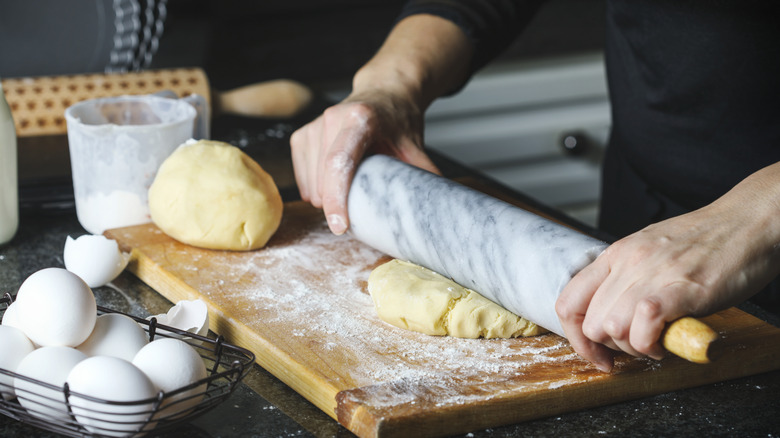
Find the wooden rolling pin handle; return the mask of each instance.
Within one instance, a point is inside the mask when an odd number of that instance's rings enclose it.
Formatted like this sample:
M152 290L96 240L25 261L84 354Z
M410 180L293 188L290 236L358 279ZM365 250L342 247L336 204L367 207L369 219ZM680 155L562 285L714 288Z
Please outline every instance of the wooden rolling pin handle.
M666 350L680 357L695 363L707 363L711 362L712 356L710 350L711 345L719 338L718 334L711 328L701 321L692 317L683 317L669 324L662 335L662 343Z
M224 92L212 91L215 113L231 114L255 117L285 118L294 116L307 107L312 100L313 94L309 88L298 82L286 79L280 79L245 86Z

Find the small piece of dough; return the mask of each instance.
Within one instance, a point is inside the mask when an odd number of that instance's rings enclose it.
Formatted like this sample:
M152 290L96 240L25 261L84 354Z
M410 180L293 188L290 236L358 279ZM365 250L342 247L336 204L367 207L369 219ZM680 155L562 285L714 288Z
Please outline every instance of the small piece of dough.
M238 148L223 142L201 140L194 143L186 143L178 148L163 162L149 191L149 207L152 220L165 233L182 242L195 246L213 249L250 250L263 247L278 228L282 217L283 203L272 177L262 169L260 165Z
M474 291L466 288L439 274L421 266L396 259L375 268L369 276L368 289L380 318L386 322L398 327L431 335L447 335L463 338L508 338L522 336L534 336L547 331L527 320L512 313Z

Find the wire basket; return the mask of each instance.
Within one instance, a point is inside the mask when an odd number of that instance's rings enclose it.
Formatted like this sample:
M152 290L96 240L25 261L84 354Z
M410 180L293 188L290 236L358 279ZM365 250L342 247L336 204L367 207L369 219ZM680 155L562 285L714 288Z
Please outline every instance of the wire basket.
M207 377L191 384L167 393L160 391L155 398L124 402L118 402L97 398L71 391L67 384L59 387L0 368L0 376L8 376L28 381L27 390L17 391L14 400L7 400L0 396L0 413L33 426L67 436L78 437L101 436L146 436L158 434L190 421L226 400L249 371L255 359L254 354L248 350L226 343L221 336L212 339L158 323L154 317L148 320L98 306L98 314L119 313L130 317L142 326L147 333L150 342L159 337L171 337L183 340L197 351L205 363L208 373ZM6 293L0 300L0 318L15 298ZM1 379L0 384L0 393L14 393L15 389ZM26 407L21 405L17 398L25 398Z

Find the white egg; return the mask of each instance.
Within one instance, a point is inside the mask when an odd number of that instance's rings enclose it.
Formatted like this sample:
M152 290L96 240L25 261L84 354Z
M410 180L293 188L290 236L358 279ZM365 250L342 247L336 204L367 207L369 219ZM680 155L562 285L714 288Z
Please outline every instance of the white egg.
M3 314L2 320L0 324L8 326L15 327L21 330L24 330L19 320L17 307L14 302L8 306ZM34 348L39 348L40 346L33 342Z
M15 303L11 303L5 310L2 317L0 324L13 327L20 328L18 319L17 306L15 306Z
M88 338L76 348L88 356L108 356L120 358L131 362L139 350L149 343L146 331L135 321L126 315L115 313L108 313L97 317L94 329Z
M16 303L14 302L5 309L5 313L3 313L3 320L0 324L9 326L10 327L15 327L24 332L22 325L19 321L19 311L17 310L20 306L15 306ZM37 348L41 346L33 342L33 347Z
M209 323L209 318L207 305L202 299L188 301L188 300L180 301L165 314L155 315L158 323L203 336L208 335ZM173 334L169 332L163 332L172 336Z
M70 417L66 407L64 393L62 388L70 372L78 363L87 358L86 355L70 347L58 346L51 346L38 349L28 354L18 365L17 374L56 386L61 389L56 390L20 377L14 378L14 385L17 398L22 406L31 414L41 418L68 420Z
M22 284L18 292L14 306L17 313L15 317L20 328L36 344L42 346L75 346L81 344L89 335L94 327L97 314L95 297L86 283L76 275L64 269L58 268L48 268L36 272L28 277Z
M129 254L120 251L117 242L100 235L83 235L75 239L68 236L64 247L64 262L66 269L81 277L90 287L97 287L105 285L117 277L125 268L129 260Z
M207 371L203 360L193 347L181 340L170 338L160 338L150 343L139 351L132 363L143 371L158 388L167 394L206 378ZM167 396L157 418L183 416L192 409L202 400L207 384L204 383L193 388Z
M129 362L119 358L104 356L98 356L85 359L76 365L68 376L67 381L72 392L70 399L73 413L77 421L93 434L122 437L135 435L150 416L154 406L153 398L157 396L155 387L145 374ZM80 395L102 399L103 402L93 401ZM126 404L113 404L104 402L138 402ZM145 430L155 427L151 423Z
M19 364L25 357L34 350L33 344L23 332L18 328L5 325L0 325L0 369L12 372L16 372ZM0 393L5 400L10 400L14 398L13 383L13 377L4 373L0 373Z

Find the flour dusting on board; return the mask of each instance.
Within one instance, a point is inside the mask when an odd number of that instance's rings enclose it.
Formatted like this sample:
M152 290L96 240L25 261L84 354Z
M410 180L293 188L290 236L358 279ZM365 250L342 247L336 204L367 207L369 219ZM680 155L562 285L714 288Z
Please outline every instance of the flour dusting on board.
M164 261L174 264L165 268L201 293L227 314L291 357L301 358L301 362L321 361L327 365L317 369L324 379L343 389L360 388L362 401L376 406L423 403L436 406L461 404L521 391L551 390L601 377L577 356L564 340L554 335L508 340L463 339L431 336L404 330L385 323L378 318L366 289L368 276L374 267L387 260L385 256L348 236L333 236L319 214L315 220L285 222L266 248L246 253L189 249L180 253L166 252ZM549 377L551 368L565 368L565 378ZM209 258L204 268L202 258Z

